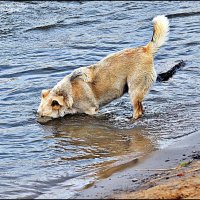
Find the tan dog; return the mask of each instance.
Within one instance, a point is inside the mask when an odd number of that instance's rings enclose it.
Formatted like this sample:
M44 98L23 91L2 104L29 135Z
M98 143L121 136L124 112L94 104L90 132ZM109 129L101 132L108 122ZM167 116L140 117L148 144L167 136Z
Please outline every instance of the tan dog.
M46 116L54 118L62 117L67 114L72 113L84 113L92 115L98 112L99 108L117 98L121 97L124 93L128 91L134 110L133 119L139 119L144 111L142 104L143 99L156 79L156 74L153 63L154 55L158 49L167 39L169 28L169 24L168 19L164 16L158 16L153 19L154 27L152 40L145 46L134 48L125 49L116 53L110 55L95 64L88 67L82 67L77 69L70 74L66 76L55 86L51 90L42 90L42 98L38 110L39 116Z

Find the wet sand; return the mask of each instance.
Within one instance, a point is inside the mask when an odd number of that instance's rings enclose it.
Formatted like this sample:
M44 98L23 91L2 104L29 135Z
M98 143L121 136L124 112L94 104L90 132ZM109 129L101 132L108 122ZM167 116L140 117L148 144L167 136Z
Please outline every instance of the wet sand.
M159 174L156 174L148 178L139 190L137 190L134 192L125 192L121 194L112 196L112 199L188 199L200 199L200 161L198 161L194 160L189 166L176 169L172 169L163 173Z
M199 187L200 189L200 169L199 171L200 165L199 159L200 155L200 136L199 138L200 131L198 131L177 141L163 149L155 151L144 160L138 161L139 163L135 166L120 172L116 173L109 177L98 181L91 187L82 191L76 196L73 198L90 199L96 199L105 198L119 199L148 198L196 198L200 198Z

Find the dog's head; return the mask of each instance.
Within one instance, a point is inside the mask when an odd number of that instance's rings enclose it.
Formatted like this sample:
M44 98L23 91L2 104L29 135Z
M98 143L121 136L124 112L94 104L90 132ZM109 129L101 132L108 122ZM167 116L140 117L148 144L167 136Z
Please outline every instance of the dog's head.
M61 93L63 92L58 92L52 89L50 91L50 89L48 90L42 90L41 95L41 101L39 106L38 111L37 111L40 117L48 117L55 118L62 117L67 114L72 113L74 113L74 111L72 108L73 100L71 96L68 96Z

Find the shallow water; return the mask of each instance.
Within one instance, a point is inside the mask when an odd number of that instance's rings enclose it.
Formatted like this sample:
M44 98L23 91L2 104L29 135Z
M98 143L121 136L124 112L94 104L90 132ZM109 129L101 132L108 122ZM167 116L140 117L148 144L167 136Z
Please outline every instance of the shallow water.
M127 167L136 165L139 159L156 149L162 148L172 142L194 132L200 128L199 122L200 118L199 110L200 106L200 70L199 66L200 32L200 7L199 2L119 2L91 2L30 2L0 2L0 94L0 161L0 198L69 198L77 192L100 178L104 178ZM170 29L169 40L165 46L161 47L155 58L155 66L157 73L166 71L181 60L186 61L186 66L175 74L173 78L163 83L155 83L144 102L146 110L144 116L135 122L130 122L132 110L128 94L104 107L96 117L81 115L68 116L42 124L37 122L36 112L40 99L40 93L42 89L53 87L59 80L76 68L93 64L109 54L130 47L145 45L151 38L153 16L164 14L168 16L170 21Z

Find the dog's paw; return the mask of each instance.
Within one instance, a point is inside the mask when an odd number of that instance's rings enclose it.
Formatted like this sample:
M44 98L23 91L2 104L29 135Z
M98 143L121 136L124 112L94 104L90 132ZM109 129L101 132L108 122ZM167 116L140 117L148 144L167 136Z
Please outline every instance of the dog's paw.
M99 109L95 107L93 107L84 112L87 114L90 115L94 115L98 113Z
M133 119L137 120L137 119L141 118L142 114L142 112L140 113L134 114Z

